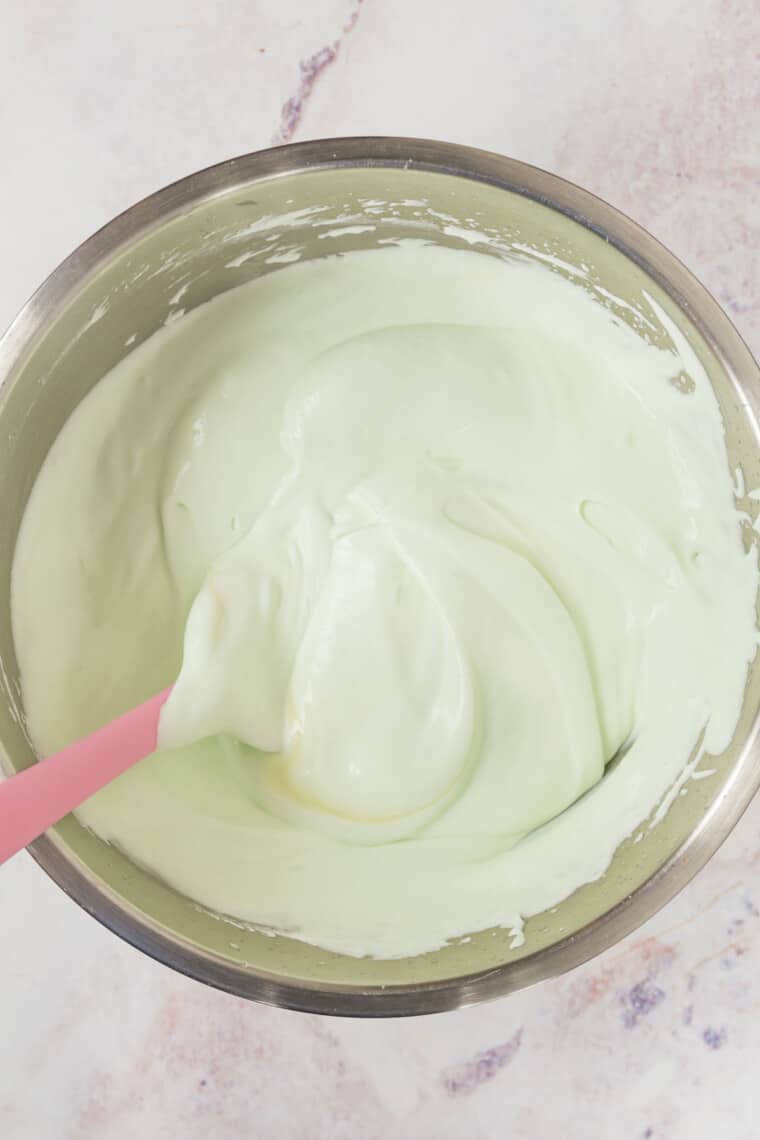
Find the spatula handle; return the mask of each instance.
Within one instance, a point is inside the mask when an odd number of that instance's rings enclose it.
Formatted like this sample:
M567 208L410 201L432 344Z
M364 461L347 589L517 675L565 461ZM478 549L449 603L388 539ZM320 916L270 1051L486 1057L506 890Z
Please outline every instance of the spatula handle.
M4 862L121 773L155 750L160 710L171 690L167 689L88 736L0 783L0 863Z

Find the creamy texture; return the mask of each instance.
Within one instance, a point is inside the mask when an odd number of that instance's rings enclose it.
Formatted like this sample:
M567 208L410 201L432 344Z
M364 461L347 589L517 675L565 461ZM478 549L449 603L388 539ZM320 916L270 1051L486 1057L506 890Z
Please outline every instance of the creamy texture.
M80 808L81 820L200 903L218 911L350 954L413 955L492 924L513 927L603 873L617 845L656 807L698 747L720 753L732 737L755 644L756 556L743 550L718 407L706 376L683 337L649 301L672 343L654 348L585 292L543 266L418 245L294 265L215 300L151 338L103 380L73 414L51 451L33 491L18 543L13 576L14 629L30 731L41 754L50 752L179 678L162 716L159 751Z

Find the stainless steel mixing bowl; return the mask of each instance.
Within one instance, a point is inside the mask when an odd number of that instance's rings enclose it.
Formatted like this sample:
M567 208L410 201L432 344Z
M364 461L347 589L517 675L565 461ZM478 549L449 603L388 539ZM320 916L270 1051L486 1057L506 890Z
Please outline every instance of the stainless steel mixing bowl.
M711 377L722 409L732 467L742 466L748 487L760 485L757 414L760 401L757 366L732 325L711 297L673 256L637 225L592 195L556 177L506 158L457 146L415 140L370 138L309 142L238 158L189 177L138 204L87 241L58 268L24 308L0 344L0 763L7 774L34 762L24 720L9 614L9 570L20 518L40 465L67 416L108 369L176 314L298 257L308 258L410 238L481 250L489 256L536 256L577 279L634 326L652 295L683 331ZM710 764L717 772L676 797L663 822L620 848L604 878L582 888L553 911L527 921L524 946L512 949L507 931L487 931L418 958L390 961L346 958L280 936L270 937L209 914L150 875L69 818L31 847L35 859L65 891L111 930L145 952L190 976L249 998L315 1012L361 1015L413 1014L447 1009L503 994L568 969L604 949L648 918L688 881L729 833L760 783L760 755L756 741L760 700L760 667L750 674L743 713L730 749Z

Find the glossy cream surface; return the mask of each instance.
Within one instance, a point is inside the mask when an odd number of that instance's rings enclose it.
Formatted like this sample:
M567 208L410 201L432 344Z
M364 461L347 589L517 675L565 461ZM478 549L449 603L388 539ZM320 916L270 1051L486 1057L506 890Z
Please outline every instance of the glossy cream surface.
M80 820L205 907L345 953L396 957L435 949L454 937L496 925L513 928L604 872L616 848L659 804L698 748L718 753L731 741L755 644L756 555L743 549L718 406L698 359L652 299L645 299L651 323L635 331L585 290L544 266L418 244L293 265L216 299L153 336L101 381L70 418L52 449L30 499L14 559L13 624L30 730L40 753L49 753L176 680L161 720L160 750L79 809ZM661 329L661 347L651 344L646 330Z

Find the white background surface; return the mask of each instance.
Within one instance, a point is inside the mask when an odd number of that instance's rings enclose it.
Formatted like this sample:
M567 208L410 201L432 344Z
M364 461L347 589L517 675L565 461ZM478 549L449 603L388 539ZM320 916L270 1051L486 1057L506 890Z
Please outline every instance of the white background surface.
M82 239L136 199L195 169L277 141L351 132L426 135L487 147L547 167L596 191L643 223L676 252L714 292L758 355L760 348L760 9L748 0L467 0L130 0L4 0L0 8L0 326L5 326L38 282ZM105 932L60 893L24 854L0 870L0 1136L5 1140L245 1140L249 1137L405 1138L502 1137L545 1140L569 1135L618 1140L702 1140L718 1133L729 1140L760 1137L757 1084L760 1017L760 804L756 803L716 858L685 892L648 926L582 970L486 1007L399 1023L342 1022L270 1010L207 990L156 965Z

